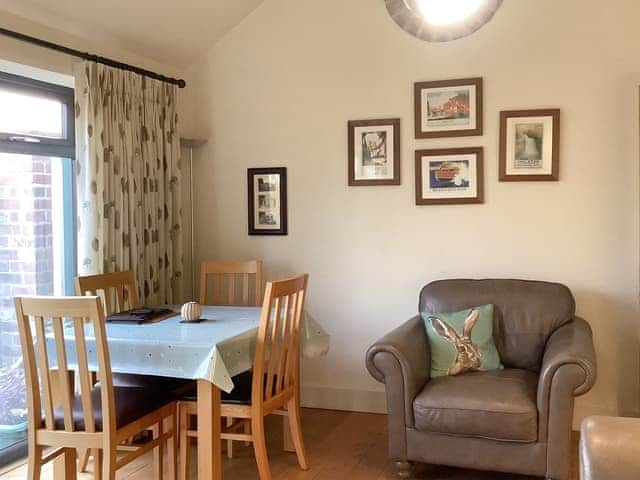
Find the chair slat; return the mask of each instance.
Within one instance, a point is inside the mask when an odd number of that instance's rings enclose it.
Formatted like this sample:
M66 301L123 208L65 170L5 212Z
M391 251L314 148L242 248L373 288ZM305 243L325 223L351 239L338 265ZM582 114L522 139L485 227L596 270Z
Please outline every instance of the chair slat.
M36 328L36 339L38 355L38 359L40 374L40 380L42 384L42 398L45 415L45 424L48 429L54 429L53 398L53 394L51 384L50 369L48 357L45 330L45 319L40 316L36 316L34 320Z
M70 431L74 431L72 407L71 388L69 382L69 377L65 374L68 370L68 366L63 327L63 319L59 317L52 317L52 321L56 348L56 353L59 376L59 383L61 386L59 393L64 416L64 420L65 430Z
M236 278L235 274L232 274L228 275L228 304L230 305L234 305L236 304L235 299L235 288Z
M117 311L122 311L126 310L125 305L125 289L124 285L119 285L114 287L114 288L116 295L116 307Z
M273 395L273 383L276 365L278 358L279 337L278 332L283 305L282 304L281 298L275 298L275 306L273 316L271 320L271 335L269 340L270 346L270 353L268 361L265 395L265 400L269 400Z
M248 305L249 303L249 274L243 272L242 277L242 305Z
M78 373L85 428L86 432L95 432L95 423L93 415L92 385L93 384L88 365L88 353L86 343L84 328L84 318L73 318L74 326L78 368Z
M291 347L289 343L290 339L290 334L292 326L293 313L295 304L295 300L297 297L297 293L296 293L287 297L287 309L285 313L285 318L282 329L282 350L280 354L276 380L278 387L277 389L280 393L286 385L285 370L288 353Z

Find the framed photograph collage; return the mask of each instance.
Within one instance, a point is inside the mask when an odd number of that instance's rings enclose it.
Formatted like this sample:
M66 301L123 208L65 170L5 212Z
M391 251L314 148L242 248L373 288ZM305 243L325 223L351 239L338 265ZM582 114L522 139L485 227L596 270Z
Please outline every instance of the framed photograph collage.
M248 169L248 235L287 235L288 231L287 220L287 173L285 167Z
M560 109L505 110L500 112L498 178L500 182L519 181L559 181ZM483 78L471 78L418 82L414 84L414 135L417 140L426 139L483 136ZM482 146L459 148L415 149L415 205L475 204L484 202L484 154ZM400 185L400 118L355 120L348 121L348 186Z

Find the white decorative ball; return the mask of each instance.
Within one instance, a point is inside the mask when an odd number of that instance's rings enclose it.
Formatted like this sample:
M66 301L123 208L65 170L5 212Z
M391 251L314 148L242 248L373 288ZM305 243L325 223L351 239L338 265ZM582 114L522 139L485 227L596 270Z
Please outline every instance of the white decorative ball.
M202 311L201 305L196 302L192 301L184 304L181 309L181 315L185 321L195 321L200 319Z

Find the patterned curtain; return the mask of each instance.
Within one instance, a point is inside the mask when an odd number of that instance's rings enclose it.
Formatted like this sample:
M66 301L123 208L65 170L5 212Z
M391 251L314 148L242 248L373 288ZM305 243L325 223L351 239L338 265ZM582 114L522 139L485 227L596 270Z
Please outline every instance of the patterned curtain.
M179 301L183 261L181 223L181 184L178 121L176 110L177 90L175 86L91 62L78 63L76 71L76 129L77 157L75 167L77 189L78 267L79 275L131 270L135 271L141 304L151 306Z

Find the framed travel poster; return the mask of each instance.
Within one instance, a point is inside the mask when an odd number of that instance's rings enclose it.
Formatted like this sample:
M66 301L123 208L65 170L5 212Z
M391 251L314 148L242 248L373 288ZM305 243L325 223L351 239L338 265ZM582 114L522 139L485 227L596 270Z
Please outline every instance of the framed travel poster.
M248 168L248 235L287 235L287 193L286 168Z
M462 204L483 203L483 151L481 147L472 147L470 148L456 148L421 150L415 151L415 183L416 205Z
M348 186L400 185L400 119L393 119L348 121Z
M415 139L428 138L482 135L483 131L482 121L483 117L482 106L482 78L462 79L424 82L415 83L414 88L415 118Z
M499 181L557 181L559 177L559 153L560 109L540 109L534 110L502 111L500 117Z

